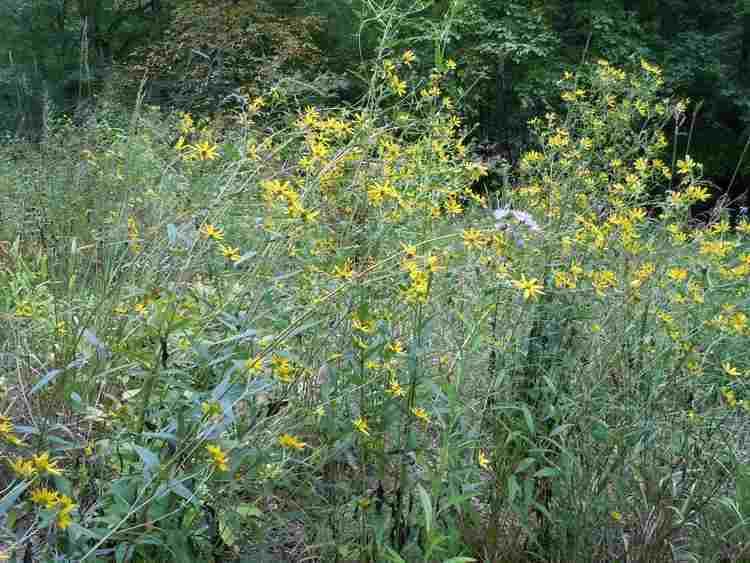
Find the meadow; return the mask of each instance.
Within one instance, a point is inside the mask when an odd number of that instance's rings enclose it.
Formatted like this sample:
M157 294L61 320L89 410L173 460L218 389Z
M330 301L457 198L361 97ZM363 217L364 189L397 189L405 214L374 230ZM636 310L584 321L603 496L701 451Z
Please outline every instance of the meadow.
M0 150L0 431L3 465L0 475L0 551L10 560L129 562L178 561L464 562L749 561L750 473L745 442L748 415L750 222L732 222L720 208L706 224L692 224L689 207L711 197L699 164L687 154L670 154L665 131L685 128L687 102L662 98L661 69L645 61L623 69L601 60L583 64L559 79L565 110L533 119L537 148L495 170L505 184L489 194L473 188L489 171L466 140L468 130L442 86L456 66L447 58L424 80L413 73L414 52L385 52L371 73L369 93L356 107L296 107L280 91L245 99L237 110L211 121L138 103L131 115L102 103L90 120L77 123L49 112L43 139L36 145L8 141Z

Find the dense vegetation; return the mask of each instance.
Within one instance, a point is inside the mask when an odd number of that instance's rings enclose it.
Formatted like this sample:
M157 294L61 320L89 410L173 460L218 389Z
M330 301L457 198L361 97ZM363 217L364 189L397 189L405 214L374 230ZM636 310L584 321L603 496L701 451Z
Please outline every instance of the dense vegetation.
M750 399L750 220L741 212L750 42L750 6L743 2L632 1L352 3L199 0L134 2L13 0L0 8L8 61L1 76L7 137L0 150L0 555L19 561L337 561L341 562L750 561L750 468L745 440Z

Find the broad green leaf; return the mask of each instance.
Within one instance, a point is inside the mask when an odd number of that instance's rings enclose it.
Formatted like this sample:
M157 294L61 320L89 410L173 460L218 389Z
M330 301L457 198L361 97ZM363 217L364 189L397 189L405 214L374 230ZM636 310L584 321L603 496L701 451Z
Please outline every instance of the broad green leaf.
M151 451L133 443L133 448L138 454L144 465L144 472L148 480L158 468L160 463L158 456Z
M32 483L25 481L18 484L0 500L0 517L4 516L7 511L12 507L20 496Z
M428 536L431 532L433 515L433 510L431 500L429 495L426 491L421 484L417 484L417 489L423 509L425 517L425 526Z

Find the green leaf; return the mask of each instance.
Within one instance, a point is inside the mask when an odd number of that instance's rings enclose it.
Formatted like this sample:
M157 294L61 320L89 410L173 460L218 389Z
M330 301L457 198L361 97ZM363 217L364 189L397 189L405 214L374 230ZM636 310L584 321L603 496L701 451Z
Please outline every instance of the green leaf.
M0 517L4 516L7 511L12 507L23 492L30 486L31 482L24 481L15 486L11 491L0 500Z
M385 546L385 550L390 562L393 563L406 563L406 561L395 551L389 547Z
M560 469L553 467L546 467L541 469L534 473L534 477L539 478L549 478L556 477L560 475Z
M737 470L736 487L737 506L743 517L747 518L750 514L750 465L746 464L740 464Z
M51 382L59 375L64 371L61 369L54 369L47 372L32 388L29 393L30 395L34 394L45 387Z
M224 514L220 514L218 519L219 531L220 536L225 545L230 547L234 545L236 541L236 536L231 526L228 522Z
M426 491L421 484L417 484L417 489L423 509L425 517L425 525L428 536L431 532L433 515L433 510L431 500L429 495Z
M526 457L520 462L515 470L515 473L523 473L529 468L537 462L537 460L530 457Z
M241 503L237 508L237 513L244 518L248 518L252 517L256 518L260 518L263 516L263 512L256 506L252 504L246 503Z
M607 425L602 421L595 421L592 427L591 434L593 439L598 442L607 442L609 438L609 430Z
M510 475L508 478L508 488L507 486L508 494L508 501L511 505L521 492L521 489L515 476L516 475Z
M443 563L467 563L476 562L477 560L473 558L469 557L465 557L459 556L458 557L454 557L444 561Z
M173 479L168 482L168 486L171 491L180 497L188 501L194 505L199 507L199 503L194 493L187 488L182 482L176 479Z
M151 451L138 445L133 444L133 448L138 454L144 465L144 471L147 481L158 468L160 463L158 456Z
M533 418L529 409L525 405L521 407L521 408L526 424L528 431L530 435L535 435L535 427Z

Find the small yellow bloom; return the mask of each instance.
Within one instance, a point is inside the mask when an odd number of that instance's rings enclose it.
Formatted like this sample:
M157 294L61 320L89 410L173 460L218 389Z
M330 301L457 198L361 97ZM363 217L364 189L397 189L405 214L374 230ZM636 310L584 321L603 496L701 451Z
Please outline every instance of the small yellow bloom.
M283 434L278 438L278 442L284 449L300 450L304 449L307 445L307 444L288 434Z
M69 512L70 511L62 510L58 513L56 521L57 527L61 530L65 530L69 527L72 522L72 519Z
M391 88L400 96L404 96L407 90L407 86L405 82L401 80L396 76L393 76L390 81Z
M116 315L122 316L127 315L128 311L128 309L126 305L119 305L113 308L113 313Z
M70 514L76 507L71 498L65 495L60 494L59 497L60 510L57 515L56 524L60 530L66 530L72 522Z
M535 300L540 295L544 294L543 288L544 286L540 284L537 278L533 278L527 279L523 273L520 280L513 280L512 283L515 288L523 291L524 300Z
M449 197L445 204L445 210L447 214L452 215L459 215L463 213L463 208L459 202L457 201L455 197Z
M55 460L49 460L49 453L45 453L33 457L32 460L37 471L41 474L55 475L58 476L62 475L62 471L57 466Z
M16 475L22 479L28 479L34 476L38 472L32 460L25 460L22 458L18 458L13 461L9 461L10 466L13 471Z
M408 49L410 50L405 51L402 56L402 61L408 66L410 66L416 59L416 57L413 51L414 50Z
M221 450L221 448L217 445L212 445L210 444L205 447L212 459L212 463L215 469L223 472L228 471L228 461L227 454Z
M205 239L212 239L216 241L220 241L224 239L224 234L222 229L216 227L210 223L206 223L201 227L200 232L201 236Z
M279 355L274 355L271 361L271 365L275 376L284 383L291 383L294 379L294 369L289 359Z
M48 509L54 508L60 501L58 494L56 491L44 487L35 489L31 492L31 499L34 503L42 506Z
M668 270L667 274L669 278L675 281L685 281L688 276L688 271L683 268L673 267Z
M727 362L722 363L723 370L729 377L733 378L737 377L741 375L741 371L737 368L727 361Z
M387 393L393 397L398 398L405 396L405 392L403 388L397 380L391 379L386 390Z
M401 247L404 254L406 258L412 259L416 258L417 254L417 247L412 244L401 243Z
M352 327L356 330L362 332L366 334L373 334L376 329L376 325L374 320L370 319L365 320L361 320L356 313L352 315L351 323L352 321Z
M445 269L445 267L441 265L439 257L435 255L431 255L426 258L426 265L428 270L432 273L437 273Z
M34 312L33 306L28 301L24 301L16 306L15 312L16 316L21 317L29 318L33 316Z
M387 345L387 350L395 354L399 354L404 352L404 348L402 343L398 340L394 340Z
M417 418L426 424L430 422L430 418L427 412L423 408L419 407L414 407L412 410L412 414Z
M182 116L180 126L180 130L182 133L187 134L193 131L195 127L194 126L194 121L190 113L184 113Z
M192 157L202 161L218 159L218 146L209 142L204 140L194 145L190 146L191 154Z
M261 97L255 97L252 101L250 105L250 109L257 112L261 110L266 105L266 101Z
M622 519L622 515L620 512L616 511L612 511L610 514L613 520L617 522L620 522Z
M0 415L0 437L8 443L12 445L18 446L22 446L23 442L18 438L14 434L15 429L14 425L10 419L6 416Z
M263 370L263 362L261 357L256 356L247 360L245 364L246 369L252 374L259 373Z
M358 431L367 436L370 436L369 427L367 420L363 417L359 417L353 422L354 426Z
M220 249L224 257L231 262L238 262L241 258L238 247L232 247L227 245L221 244Z
M349 280L353 279L354 275L354 269L353 271L351 260L347 259L344 264L335 266L334 269L333 276L339 279L344 280Z
M481 468L485 470L489 470L490 468L490 460L482 450L479 450L478 455L478 463Z
M471 229L464 229L462 233L462 237L464 245L469 249L481 247L485 242L485 238L483 234L480 230L469 228Z

